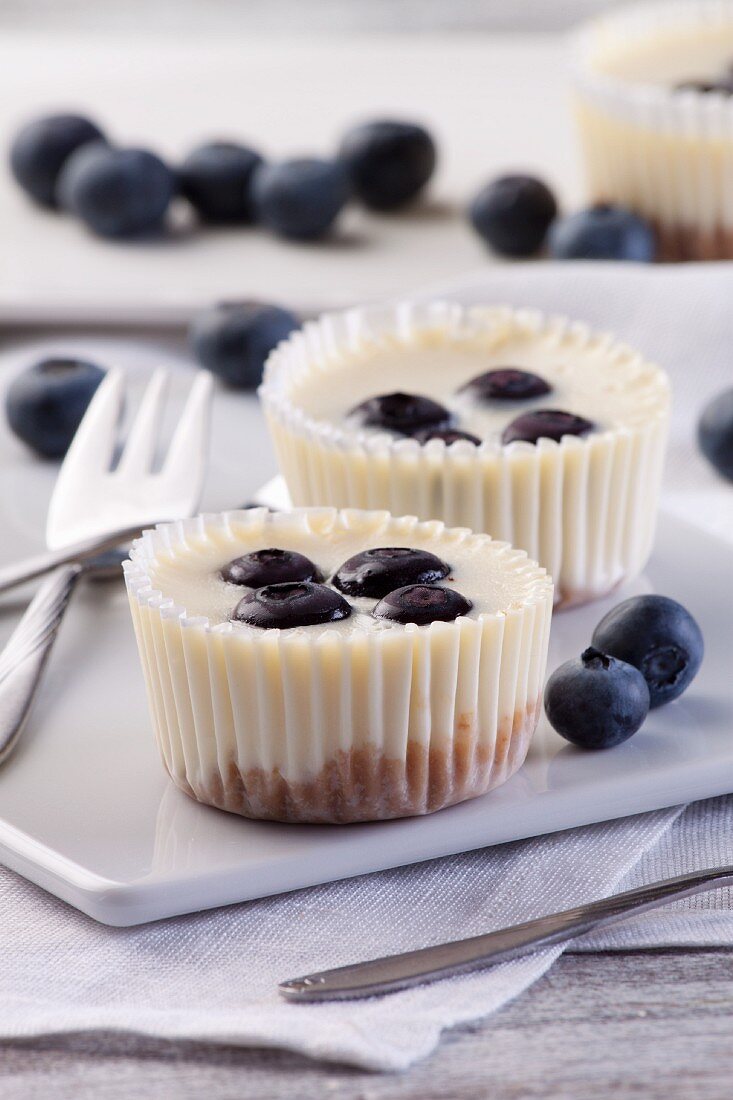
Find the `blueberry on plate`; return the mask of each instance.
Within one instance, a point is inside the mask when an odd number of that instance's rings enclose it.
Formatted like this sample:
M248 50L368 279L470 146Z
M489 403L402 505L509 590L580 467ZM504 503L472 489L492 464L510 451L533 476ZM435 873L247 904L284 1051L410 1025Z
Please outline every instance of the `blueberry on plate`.
M422 443L426 443L434 439L442 440L447 446L459 441L465 441L477 446L481 444L482 440L472 434L458 429L448 428L427 428L414 433L414 438Z
M272 584L252 590L239 602L232 616L234 620L262 628L292 628L338 621L347 618L351 613L351 606L340 594L327 586L309 581Z
M381 547L367 550L354 555L341 565L333 577L333 584L341 591L352 596L380 598L397 588L415 584L426 585L445 578L450 573L450 566L430 552L406 547Z
M143 149L118 149L97 143L80 148L68 158L60 174L57 189L57 199L60 206L79 217L95 234L110 238L128 238L160 231L176 187L173 173L155 154Z
M642 673L649 687L651 708L655 708L679 697L687 688L699 670L704 652L703 636L697 622L683 606L671 598L657 595L646 595L625 600L610 611L600 622L593 633L592 644L622 661L628 662Z
M469 392L482 400L519 401L544 396L552 392L551 386L540 376L532 372L513 367L491 369L475 377L461 387L460 392Z
M555 222L549 233L548 242L551 256L556 259L581 259L623 261L652 262L656 254L656 243L653 229L646 220L626 209L609 204L599 204L586 210L570 215Z
M251 302L218 305L201 313L192 322L189 337L196 360L233 388L247 390L255 389L261 381L265 362L273 349L299 327L299 321L293 313L276 305Z
M291 159L280 163L261 165L254 174L252 193L255 216L258 222L280 236L296 240L310 240L322 237L327 234L349 197L350 187L346 170L340 162L314 158Z
M253 220L251 189L255 170L263 161L260 155L248 147L229 142L212 142L196 148L185 158L177 173L180 192L193 206L203 220L214 223L247 223Z
M602 749L614 747L630 738L643 724L650 707L649 690L645 680L637 668L590 646L576 659L565 662L550 677L545 688L544 705L548 721L561 736L574 744L587 749Z
M506 175L490 182L477 193L469 208L469 218L475 230L494 251L502 255L512 257L526 257L536 254L544 243L549 227L557 215L557 204L554 195L545 183L535 177L524 175Z
M523 441L535 444L541 437L559 442L566 435L583 436L594 429L593 423L583 417L560 410L550 409L540 409L519 415L507 425L502 434L502 443L506 444L516 441Z
M733 387L715 396L705 407L699 420L697 432L699 447L703 454L718 472L727 479L733 481Z
M450 411L437 402L425 396L398 392L371 397L351 409L348 414L357 418L363 426L383 429L405 435L412 435L422 430L430 428L448 427L451 417Z
M15 136L10 147L10 167L15 179L31 198L43 205L51 207L56 206L56 187L59 174L68 157L80 147L91 142L104 142L104 135L94 123L85 117L73 114L58 114L37 119L23 126Z
M431 136L422 126L412 123L390 120L378 120L354 126L345 133L337 154L347 168L355 194L369 208L380 211L394 210L414 200L433 174L437 157L435 144Z
M9 426L18 437L38 454L48 458L62 457L66 452L96 389L104 377L105 371L91 362L70 358L49 358L38 362L15 377L6 391L6 413Z
M455 590L436 585L422 584L413 584L389 592L374 608L373 616L404 624L411 623L423 625L436 621L451 621L466 614L471 610L472 604L465 596Z
M276 548L266 548L247 553L227 563L220 571L221 578L230 583L255 588L286 582L307 581L316 581L320 580L317 568L311 560L298 552Z

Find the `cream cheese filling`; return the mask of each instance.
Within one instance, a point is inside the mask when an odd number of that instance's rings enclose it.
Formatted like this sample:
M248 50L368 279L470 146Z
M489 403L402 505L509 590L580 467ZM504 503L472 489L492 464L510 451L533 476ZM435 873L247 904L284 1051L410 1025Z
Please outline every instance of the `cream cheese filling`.
M286 514L271 517L264 513L260 521L251 515L239 522L233 517L228 527L211 525L168 550L161 545L146 567L153 587L192 618L205 617L213 627L229 622L239 601L251 589L224 581L219 572L229 561L247 552L273 547L301 552L315 563L326 583L344 561L363 550L383 546L404 546L432 551L452 568L450 574L438 584L458 590L472 602L470 618L518 609L537 592L538 578L550 583L526 556L503 543L472 535L464 529L446 530L439 524L394 521L381 512L354 519L352 528L334 523L328 529L293 520ZM354 610L348 619L305 627L285 628L287 633L305 632L310 635L347 636L362 632L377 633L405 630L405 626L372 616L377 599L345 597ZM265 632L261 628L235 622L235 630L260 636Z
M499 446L504 428L519 415L540 408L558 409L585 417L600 431L644 426L658 411L662 395L666 401L666 385L662 385L657 368L643 361L635 352L609 351L608 341L602 337L580 344L572 330L539 333L498 324L478 334L454 335L447 328L413 333L407 340L386 336L374 342L366 342L292 381L288 396L309 418L344 430L374 436L386 433L378 428L362 428L350 410L368 398L397 391L427 396L442 403L452 415L452 426L477 436L491 446ZM537 373L549 383L553 392L527 400L486 400L462 386L487 371L513 367Z

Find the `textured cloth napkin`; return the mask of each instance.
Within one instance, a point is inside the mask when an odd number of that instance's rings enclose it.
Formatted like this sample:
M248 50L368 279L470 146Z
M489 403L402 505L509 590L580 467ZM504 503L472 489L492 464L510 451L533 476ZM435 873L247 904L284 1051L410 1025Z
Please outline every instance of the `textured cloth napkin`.
M0 1035L8 1037L90 1029L125 1029L154 1036L292 1048L313 1057L384 1070L403 1069L432 1050L445 1028L489 1014L539 978L563 950L562 945L480 973L366 1001L308 1006L291 1006L277 998L276 981L306 972L488 931L690 869L733 862L733 799L721 798L331 884L225 909L123 930L101 926L7 871L0 871L0 912L4 949L0 958ZM621 335L671 371L675 389L675 412L665 491L667 508L733 539L733 490L716 477L694 450L694 422L706 397L733 381L733 264L672 268L538 264L485 271L441 293L475 301L509 302L565 313ZM733 919L728 891L720 890L641 916L573 946L582 950L733 942Z

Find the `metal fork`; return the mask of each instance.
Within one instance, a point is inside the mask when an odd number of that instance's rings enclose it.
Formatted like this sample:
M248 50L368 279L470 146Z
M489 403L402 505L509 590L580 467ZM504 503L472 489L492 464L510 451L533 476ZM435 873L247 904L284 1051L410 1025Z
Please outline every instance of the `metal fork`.
M113 469L119 422L125 394L125 378L121 371L111 371L99 387L76 434L60 470L47 515L46 542L67 563L60 566L42 584L0 656L0 764L10 755L23 729L44 668L72 592L83 574L110 572L110 559L85 555L73 556L80 546L91 547L92 554L108 544L124 542L154 523L191 515L198 505L204 479L212 382L209 374L198 372L160 470L152 470L160 439L160 423L169 372L160 370L151 377L117 464Z

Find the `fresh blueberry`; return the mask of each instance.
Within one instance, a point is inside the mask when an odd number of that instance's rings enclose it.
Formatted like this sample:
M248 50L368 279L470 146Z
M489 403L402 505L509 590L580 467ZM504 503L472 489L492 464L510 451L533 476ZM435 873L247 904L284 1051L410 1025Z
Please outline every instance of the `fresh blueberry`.
M469 391L482 400L504 400L509 401L526 400L549 394L552 387L539 375L515 367L506 367L487 371L472 379L462 387L460 391Z
M414 438L420 442L425 443L435 439L443 440L448 446L457 441L466 441L476 445L480 445L482 441L476 436L472 434L458 429L446 428L428 428L414 433Z
M319 581L318 569L307 557L297 552L275 548L266 548L245 554L229 562L220 571L222 578L229 583L255 588L287 582L306 581Z
M296 240L311 240L326 235L349 197L350 187L346 170L340 162L313 158L303 158L259 166L254 175L252 193L256 219L264 226L280 236Z
M350 410L349 415L357 417L363 426L379 428L405 435L411 435L423 429L449 426L450 414L445 407L425 396L396 392L369 398Z
M80 218L96 234L112 238L128 238L160 230L175 189L175 178L168 168L154 153L141 149L116 149L98 143L80 148L68 158L59 176L57 196L60 205Z
M648 684L652 709L679 697L687 688L699 670L703 658L704 648L703 636L697 622L683 606L673 599L657 595L648 595L627 599L611 610L596 627L592 639L593 645L639 669Z
M718 472L727 479L733 481L733 387L717 395L705 407L698 423L698 444L703 454Z
M429 585L448 576L451 567L429 551L403 547L382 547L367 550L354 555L341 565L333 577L333 584L344 593L353 596L380 598L397 588L402 588L407 585Z
M9 425L13 432L31 448L43 457L54 458L64 456L96 389L104 377L104 370L90 362L68 358L48 358L37 363L15 377L9 386L6 395L6 412Z
M375 210L386 211L396 209L413 200L423 188L433 173L437 159L435 143L429 133L419 125L399 121L381 120L354 126L343 136L338 155L347 167L355 193L366 206Z
M568 216L555 222L549 233L549 251L555 259L580 259L649 262L655 260L656 244L653 228L644 219L624 208L607 204L599 204L588 209Z
M238 603L233 615L234 620L263 628L282 628L299 627L343 620L351 615L351 606L340 594L327 586L309 581L272 584L252 590Z
M390 591L376 606L373 612L374 616L405 624L412 623L423 625L436 621L451 621L468 613L472 606L471 602L460 593L452 589L430 584L412 584Z
M70 114L42 117L25 125L14 137L10 150L10 167L17 182L38 203L51 207L56 206L56 187L59 174L68 157L80 147L91 142L104 142L104 136L97 126L86 117Z
M195 208L203 220L215 223L244 223L253 221L251 189L255 169L262 163L262 157L250 148L234 143L216 142L203 145L192 151L183 162L178 171L179 190Z
M645 679L636 668L590 646L576 659L565 662L550 677L545 688L544 703L547 718L554 729L567 740L585 749L603 749L613 747L627 740L641 727L648 713L650 704L649 691Z
M549 227L557 215L557 203L551 190L540 180L534 177L522 175L507 175L492 181L479 191L469 208L469 219L477 232L496 253L512 257L525 257L533 255L542 247Z
M190 328L190 341L197 360L233 388L248 390L256 388L261 380L265 362L271 351L299 326L298 318L289 311L278 306L252 302L223 304L204 311L195 318Z
M594 429L592 422L580 416L560 410L550 409L540 409L522 414L510 422L502 433L502 443L506 444L516 441L524 441L535 444L541 437L559 442L566 435L583 436Z

